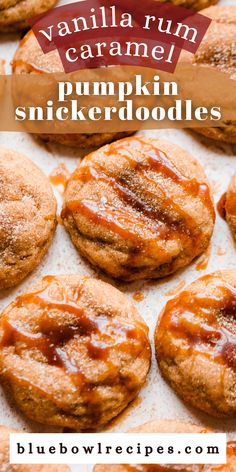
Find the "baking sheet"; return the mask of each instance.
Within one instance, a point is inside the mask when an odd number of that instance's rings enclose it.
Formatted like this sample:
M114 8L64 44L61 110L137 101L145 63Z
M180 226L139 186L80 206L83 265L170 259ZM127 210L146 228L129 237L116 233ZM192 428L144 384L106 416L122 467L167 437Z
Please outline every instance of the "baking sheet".
M152 365L146 384L135 401L115 420L105 430L120 432L153 419L172 419L191 422L209 427L221 432L236 433L236 420L219 420L213 418L185 405L175 394L160 376L155 358L153 343L153 334L157 319L160 312L167 301L195 279L205 274L219 269L232 268L236 266L236 250L229 229L224 221L217 215L215 227L210 249L207 254L199 258L183 270L169 277L159 281L141 281L130 284L122 284L109 279L92 268L86 261L82 260L72 244L68 235L62 226L58 225L53 243L48 253L38 268L17 287L0 293L0 311L5 307L17 296L25 291L39 278L46 274L80 273L90 275L110 282L130 297L149 326L153 352ZM168 130L145 131L145 135L163 138L183 147L202 163L213 190L215 204L225 190L232 175L236 170L236 145L226 145L208 140L190 131ZM61 163L65 163L67 168L71 171L75 168L82 154L77 150L51 144L44 144L25 133L0 133L0 146L12 148L26 155L31 159L48 175ZM41 426L26 419L6 399L4 392L0 388L0 424L22 429L29 432L48 432L61 430ZM6 71L10 74L10 63L19 41L19 35L0 35L0 57L6 60ZM91 466L75 466L71 469L78 472L87 472L91 471ZM54 187L55 194L58 200L58 215L60 210L62 200L60 192ZM134 300L133 295L140 291L144 298L139 302ZM236 0L222 0L220 4L236 4ZM66 0L60 4L70 3Z

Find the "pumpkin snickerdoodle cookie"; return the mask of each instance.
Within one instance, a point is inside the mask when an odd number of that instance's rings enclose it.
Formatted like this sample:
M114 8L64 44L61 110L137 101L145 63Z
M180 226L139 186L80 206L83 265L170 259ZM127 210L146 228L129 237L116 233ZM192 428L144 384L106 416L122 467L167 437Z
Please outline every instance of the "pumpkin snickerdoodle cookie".
M53 238L56 226L56 201L49 182L44 174L34 163L24 156L12 150L0 148L0 153L0 289L11 287L17 284L25 278L39 263L47 251L50 244Z
M97 266L113 277L129 281L144 278L158 278L172 273L188 264L208 247L212 233L215 216L208 184L202 167L192 156L177 146L162 140L139 136L124 139L103 147L85 157L72 175L67 186L62 214L63 222L75 246L93 265Z
M211 68L223 72L228 75L229 79L233 77L236 81L236 44L235 40L236 34L236 5L223 6L218 5L210 7L201 11L202 14L209 17L213 20L196 53L193 57L190 53L183 52L180 61L190 61L195 67L200 66ZM194 128L194 131L217 141L221 141L227 143L236 143L236 120L224 122L224 126L218 127L212 127ZM232 99L232 101L236 100L235 95Z
M227 191L221 198L219 202L217 207L221 216L226 220L231 230L234 240L236 240L236 172L232 177L229 184Z
M28 417L40 423L72 428L82 430L99 429L120 413L137 395L144 383L150 366L150 347L147 327L134 306L125 295L110 285L95 279L78 275L66 275L64 276L46 276L28 292L20 296L3 311L0 321L0 373L1 381L19 409Z
M196 11L204 9L211 6L211 5L215 5L218 1L219 0L159 0L160 2L167 3L171 3L176 6L179 6L192 9Z
M45 12L52 8L55 4L57 0L0 0L0 33L9 33L22 30L29 27L28 19L32 17Z
M170 384L181 398L186 402L214 416L236 416L236 325L235 321L236 305L236 270L223 270L202 277L195 281L176 297L168 301L157 324L155 335L156 354L159 367L163 376Z

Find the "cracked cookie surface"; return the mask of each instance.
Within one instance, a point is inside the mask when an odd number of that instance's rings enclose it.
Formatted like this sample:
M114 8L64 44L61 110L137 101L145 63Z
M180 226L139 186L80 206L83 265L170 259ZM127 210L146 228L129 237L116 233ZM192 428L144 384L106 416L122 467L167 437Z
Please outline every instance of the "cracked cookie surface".
M70 178L66 189L62 216L64 224L75 246L93 265L98 267L113 277L128 281L146 278L158 278L172 273L188 264L207 248L212 234L215 216L208 184L202 168L199 163L181 148L163 140L138 136L124 139L103 147L85 157Z
M45 12L52 8L55 4L57 0L0 0L0 33L11 33L16 31L20 31L28 27L29 27L28 19Z
M0 148L0 153L0 289L8 288L17 284L25 278L40 262L42 258L47 251L52 240L56 226L56 201L49 182L44 174L34 163L24 156L12 150Z
M221 5L207 8L201 11L201 14L211 18L213 20L198 49L197 53L193 56L186 52L182 52L180 61L190 61L196 69L197 65L205 67L213 68L228 75L230 79L236 80L236 44L235 40L236 34L236 6L219 6ZM194 131L207 137L217 141L221 141L227 143L236 143L236 120L229 120L224 122L224 126L212 127L194 128ZM235 101L235 96L231 99Z
M150 347L147 327L134 306L125 295L110 285L92 278L76 275L46 276L28 292L20 296L3 311L0 321L0 374L2 382L17 406L26 416L40 423L72 428L82 430L99 429L116 416L134 399L145 382L150 364Z
M187 403L214 416L222 417L227 416L235 416L236 412L236 326L235 322L236 304L236 271L232 269L216 272L202 277L194 282L176 297L172 299L167 303L157 324L155 335L156 354L159 367L163 376L170 384L180 397Z

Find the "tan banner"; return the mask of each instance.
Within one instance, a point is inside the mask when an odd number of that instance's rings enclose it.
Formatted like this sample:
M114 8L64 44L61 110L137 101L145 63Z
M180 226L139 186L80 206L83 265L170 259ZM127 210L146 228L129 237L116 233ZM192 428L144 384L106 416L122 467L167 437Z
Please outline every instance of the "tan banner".
M84 133L117 132L127 130L166 128L205 127L217 127L226 125L230 122L236 122L236 80L227 74L208 67L199 66L195 67L186 61L179 64L174 74L163 72L148 68L120 66L96 69L88 69L69 74L48 74L32 73L7 76L0 76L0 115L1 131L27 131L31 133Z

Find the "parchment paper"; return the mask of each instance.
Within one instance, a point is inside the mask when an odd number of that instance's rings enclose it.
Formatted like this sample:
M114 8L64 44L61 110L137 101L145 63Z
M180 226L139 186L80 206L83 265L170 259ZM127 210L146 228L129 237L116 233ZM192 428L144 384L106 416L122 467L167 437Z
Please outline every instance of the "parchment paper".
M68 235L62 226L58 225L53 243L48 253L38 268L22 283L13 289L0 292L0 310L7 306L16 296L24 292L38 279L46 274L80 273L92 275L110 282L132 298L137 291L143 293L144 299L140 302L133 301L150 328L150 338L153 346L153 333L158 316L167 301L195 279L205 274L218 269L233 268L236 264L236 250L229 229L224 221L217 214L216 223L210 250L208 263L205 269L201 270L197 266L204 266L200 258L193 262L190 266L168 278L158 281L145 281L129 284L121 284L108 279L92 268L86 261L82 260L72 244ZM175 394L160 376L157 366L153 349L152 367L146 384L138 397L106 430L121 432L153 419L173 419L201 424L222 432L236 433L236 420L218 420L213 418L185 405ZM164 138L183 147L201 162L213 189L215 204L226 189L231 176L236 170L236 146L226 145L210 141L191 131L173 130L145 131L146 135ZM11 148L28 156L48 175L61 163L65 163L70 172L74 169L82 155L78 150L50 144L43 144L25 133L0 133L0 146ZM34 432L49 432L58 430L30 422L20 414L6 398L4 393L0 388L0 423L12 427ZM6 71L10 74L10 62L17 47L20 35L0 35L0 57L6 60ZM78 472L90 472L91 466L77 466L72 469ZM59 204L58 213L61 205L61 196L59 190L53 187ZM236 4L235 0L221 0L221 4Z

